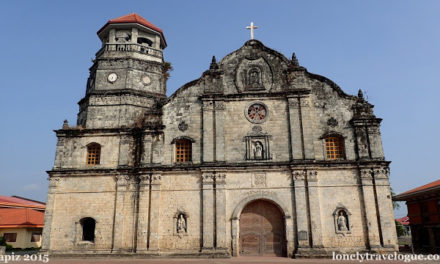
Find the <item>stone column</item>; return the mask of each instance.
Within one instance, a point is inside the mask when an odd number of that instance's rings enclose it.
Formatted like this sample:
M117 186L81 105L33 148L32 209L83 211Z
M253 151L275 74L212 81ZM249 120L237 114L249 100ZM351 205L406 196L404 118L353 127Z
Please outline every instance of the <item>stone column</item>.
M202 181L203 209L202 207L203 213L202 212L203 222L203 246L202 250L207 251L214 249L214 236L213 238L214 230L214 212L213 208L214 204L213 195L213 189L214 175L210 173L202 174Z
M124 192L123 211L123 220L122 227L123 231L122 236L122 247L123 251L127 251L132 252L134 245L134 237L135 217L134 217L136 197L137 185L133 176L127 176L128 178L126 186L126 191Z
M215 139L216 147L215 149L216 153L215 157L215 161L225 161L225 135L224 131L225 109L225 103L222 101L216 101L215 104Z
M310 98L308 97L303 97L301 98L300 99L300 106L302 122L303 132L304 147L305 155L305 159L313 159L315 158L314 147L314 140L315 138L313 126L314 126L313 122L313 118Z
M137 44L138 34L138 29L133 27L131 30L131 42Z
M202 152L203 158L203 162L213 162L214 160L214 139L215 131L213 125L213 120L214 116L213 114L214 104L212 100L208 100L210 101L203 101L203 107L202 111L203 117L203 148Z
M367 231L369 242L369 246L373 251L380 247L380 243L379 230L377 220L376 208L374 192L372 180L372 170L369 168L364 168L360 170L363 196L366 222Z
M368 130L368 134L370 145L371 154L371 158L375 159L379 159L383 160L384 158L384 154L383 150L382 141L379 124L377 124L371 126L367 128Z
M306 184L305 180L306 176L306 170L294 170L292 173L294 185L295 199L296 217L298 236L297 234L298 240L298 249L305 248L310 248L309 233L310 232L308 224L309 221L308 210L306 192Z
M295 250L295 236L294 232L293 225L292 217L289 215L290 216L285 216L286 234L287 252L287 256L291 258L292 257Z
M49 187L44 218L44 226L42 234L42 252L46 252L50 250L51 232L53 220L53 212L55 208L56 190L57 185L60 179L59 177L49 177Z
M397 239L395 224L390 187L388 178L389 172L389 167L384 167L380 168L374 168L374 174L376 189L378 203L377 204L379 213L380 225L382 229L383 243L385 248L389 248L391 250L399 250L396 246L398 242Z
M123 246L123 236L124 218L124 214L125 194L127 190L127 186L129 183L129 175L116 175L116 201L114 210L115 210L113 237L113 246L112 251L116 251L118 252L122 250Z
M218 174L215 179L216 181L216 249L222 249L227 250L228 247L227 242L226 223L227 225L226 212L226 196L225 192L226 180L226 174Z
M299 106L299 98L295 97L289 97L288 100L289 113L290 117L290 122L291 144L292 158L295 160L299 160L304 158L302 137L302 133L300 121Z
M159 251L160 249L159 245L160 239L160 224L161 218L160 210L161 188L161 174L156 173L151 175L151 196L150 219L149 250L152 251Z
M308 170L307 173L307 181L309 198L310 214L310 218L312 233L312 240L313 248L323 248L322 239L322 233L321 214L320 199L318 187L318 174L316 170Z
M137 245L136 252L143 252L147 250L148 228L149 204L149 199L150 175L139 175L140 180L139 185L140 183L139 190L139 207L138 218L137 241Z
M109 44L113 44L116 43L115 38L116 33L115 35L116 30L115 29L111 29L109 32Z
M238 232L239 224L239 218L237 217L235 217L231 219L232 223L231 233L232 235L232 249L231 247L232 252L232 256L237 257L239 256L238 252L239 244L239 230Z

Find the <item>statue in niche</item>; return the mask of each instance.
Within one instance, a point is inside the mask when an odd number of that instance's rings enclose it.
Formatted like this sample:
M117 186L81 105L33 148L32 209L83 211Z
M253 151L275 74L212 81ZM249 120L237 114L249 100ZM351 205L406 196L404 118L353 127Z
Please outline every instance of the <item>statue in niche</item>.
M261 77L261 73L259 69L255 67L253 68L251 68L247 73L243 72L245 82L247 89L254 90L263 88Z
M253 153L254 155L254 159L263 159L263 144L259 141L255 141L254 144L254 149Z
M347 220L347 216L345 212L341 210L338 215L337 219L337 223L338 231L348 231Z
M177 221L177 233L186 233L187 231L187 226L186 219L184 215L185 214L179 214Z

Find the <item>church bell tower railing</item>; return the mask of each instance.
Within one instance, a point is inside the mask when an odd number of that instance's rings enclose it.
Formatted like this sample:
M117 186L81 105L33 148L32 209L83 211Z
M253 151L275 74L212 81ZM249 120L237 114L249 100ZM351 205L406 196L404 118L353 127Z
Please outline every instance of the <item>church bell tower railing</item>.
M96 53L96 57L98 57L102 55L105 51L119 51L136 52L148 55L162 59L163 55L161 50L156 49L146 46L140 44L132 43L120 43L118 44L106 44Z

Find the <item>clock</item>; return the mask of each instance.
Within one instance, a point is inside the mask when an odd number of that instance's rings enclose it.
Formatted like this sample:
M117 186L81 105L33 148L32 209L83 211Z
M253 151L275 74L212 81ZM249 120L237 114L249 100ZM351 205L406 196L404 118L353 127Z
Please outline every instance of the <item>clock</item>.
M152 82L151 81L150 77L149 77L145 75L141 77L141 80L144 85L148 85Z
M118 77L116 73L111 73L107 76L109 77L107 78L110 83L114 83L117 79Z

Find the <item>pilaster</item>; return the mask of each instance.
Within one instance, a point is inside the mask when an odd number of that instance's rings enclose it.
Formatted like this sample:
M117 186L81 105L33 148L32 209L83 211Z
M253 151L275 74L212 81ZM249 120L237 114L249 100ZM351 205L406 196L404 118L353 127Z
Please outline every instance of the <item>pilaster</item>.
M397 245L397 237L394 218L391 193L389 182L389 167L381 167L379 168L375 168L373 171L375 181L377 197L377 201L378 210L379 214L380 226L382 230L383 242L383 246L386 248L392 248L396 250L395 245Z
M303 133L304 148L305 154L305 159L314 159L315 155L314 154L314 137L315 139L313 126L312 111L310 97L301 97L300 100L300 107L302 123Z
M380 247L379 227L378 227L375 198L373 184L372 172L371 168L361 168L360 171L361 182L365 209L365 213L367 232L369 243L369 247L374 250Z
M136 252L142 252L147 250L148 231L149 203L149 198L150 190L149 192L150 184L150 175L139 175L139 205L138 219L137 238L136 236L137 241L137 245Z
M215 176L216 190L216 244L216 248L221 249L228 249L227 239L226 226L227 222L226 217L226 195L225 191L226 181L226 174L218 174Z
M215 175L210 173L202 174L202 193L203 201L202 199L203 207L202 205L203 211L202 215L203 227L203 245L202 250L206 251L213 250L214 246L214 236L213 238L214 230L214 213L213 186Z
M225 124L225 105L224 101L216 101L215 104L215 141L216 145L215 149L216 153L215 157L215 161L225 161L225 130L224 132Z
M306 170L293 170L292 174L294 185L295 198L294 203L295 201L296 217L297 232L298 246L300 248L310 248L310 241L309 236L310 232L308 222L309 224L309 218L307 201L306 190Z
M44 217L44 227L42 233L42 251L46 252L47 251L48 251L50 247L51 235L53 219L53 212L55 207L56 193L56 188L61 178L57 177L50 177L48 178L49 182L49 186L47 199L45 212Z
M310 214L310 218L312 233L312 240L313 248L323 248L322 239L322 234L321 213L320 200L318 182L318 172L315 170L307 170L307 181L309 198Z
M128 175L116 175L116 191L115 196L116 194L115 211L114 221L113 240L113 246L112 251L121 251L123 247L123 231L124 221L125 195L127 188L130 179Z
M203 162L214 162L214 140L215 130L213 126L214 122L214 102L211 100L203 101L203 110L202 108L203 122Z
M160 206L161 192L161 174L154 173L150 176L151 178L150 183L151 181L151 199L150 203L151 205L150 210L151 210L150 214L150 218L149 251L160 251L159 243L160 237L159 238L160 230L160 224L161 218L160 220L161 213L160 215L161 210Z
M299 109L299 97L288 97L288 104L290 119L290 128L291 144L292 158L295 160L299 160L304 159L303 146L303 142L301 125L301 121Z

